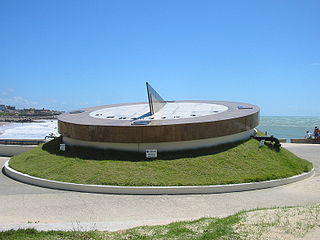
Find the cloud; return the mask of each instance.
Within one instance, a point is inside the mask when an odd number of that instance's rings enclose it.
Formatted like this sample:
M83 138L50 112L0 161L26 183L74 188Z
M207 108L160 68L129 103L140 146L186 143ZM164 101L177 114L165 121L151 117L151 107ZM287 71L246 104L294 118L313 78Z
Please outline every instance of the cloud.
M38 102L19 96L15 96L15 89L13 88L5 88L0 90L0 104L9 105L14 106L18 108L24 108L37 107L38 103Z
M12 88L4 88L6 89L2 89L0 92L0 95L3 96L9 96L13 94L15 90Z
M39 104L38 103L34 101L29 100L19 96L12 96L14 97L4 98L0 98L0 104L16 106L18 108L25 108L34 107Z

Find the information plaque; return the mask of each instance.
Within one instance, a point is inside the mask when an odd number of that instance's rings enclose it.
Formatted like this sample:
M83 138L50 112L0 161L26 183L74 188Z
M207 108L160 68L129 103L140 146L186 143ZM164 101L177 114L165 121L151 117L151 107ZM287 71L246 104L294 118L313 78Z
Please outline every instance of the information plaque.
M157 158L157 149L146 149L146 158Z

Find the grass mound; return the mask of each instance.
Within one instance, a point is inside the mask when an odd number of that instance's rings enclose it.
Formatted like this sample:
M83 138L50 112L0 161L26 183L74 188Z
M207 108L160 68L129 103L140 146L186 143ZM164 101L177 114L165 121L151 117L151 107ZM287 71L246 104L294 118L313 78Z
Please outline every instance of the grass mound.
M253 139L233 144L190 151L160 153L157 159L147 161L144 154L103 150L80 147L67 147L67 152L58 151L60 140L57 139L41 145L30 151L13 157L10 161L10 166L18 171L37 177L60 181L87 184L130 186L175 186L198 185L209 185L239 183L261 181L289 177L309 171L313 168L311 163L296 156L283 148L278 152L274 151L266 146L259 148L259 142Z

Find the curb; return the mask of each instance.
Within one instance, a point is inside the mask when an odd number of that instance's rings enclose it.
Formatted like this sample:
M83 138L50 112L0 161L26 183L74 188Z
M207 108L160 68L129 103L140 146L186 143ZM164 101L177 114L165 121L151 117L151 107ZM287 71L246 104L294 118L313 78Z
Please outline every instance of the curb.
M237 192L242 191L255 190L274 187L296 182L311 177L314 173L314 168L309 172L287 178L258 182L236 184L216 185L192 186L123 186L101 185L79 184L49 180L31 176L17 171L9 167L9 160L5 164L3 170L6 175L21 182L42 187L54 189L93 193L122 194L145 195L177 194L198 194L221 193Z

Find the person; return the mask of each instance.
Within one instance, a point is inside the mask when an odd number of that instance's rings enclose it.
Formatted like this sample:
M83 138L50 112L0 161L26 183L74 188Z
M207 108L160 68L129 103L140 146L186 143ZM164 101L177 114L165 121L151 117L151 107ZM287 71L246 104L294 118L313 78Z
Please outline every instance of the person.
M317 126L316 126L314 130L314 135L315 139L316 139L320 138L320 131Z
M312 137L312 133L311 133L308 131L306 131L305 139L311 139Z

